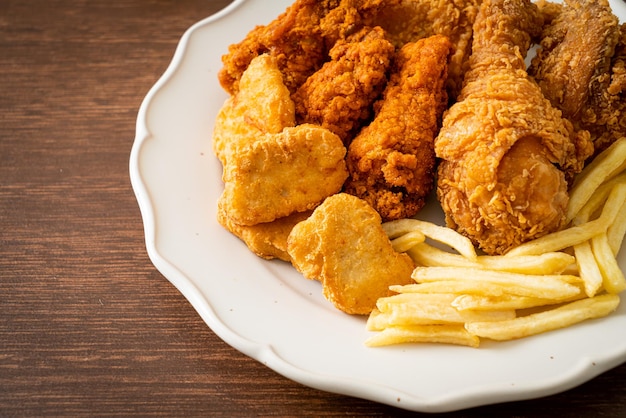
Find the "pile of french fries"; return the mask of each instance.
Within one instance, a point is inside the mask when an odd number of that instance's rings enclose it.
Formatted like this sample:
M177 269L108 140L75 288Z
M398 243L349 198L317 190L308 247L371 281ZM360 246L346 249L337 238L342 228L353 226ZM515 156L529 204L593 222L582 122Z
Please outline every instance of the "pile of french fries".
M391 287L396 294L378 300L377 307L368 318L367 329L375 332L366 342L370 347L412 342L447 343L478 347L482 338L499 341L516 339L566 327L590 319L603 317L616 310L620 302L619 294L626 288L626 280L616 259L626 232L626 138L622 138L594 159L578 176L571 190L567 214L568 228L520 245L502 256L478 255L470 240L448 228L415 219L405 219L382 224L396 250L410 255L418 267L413 272L414 284Z

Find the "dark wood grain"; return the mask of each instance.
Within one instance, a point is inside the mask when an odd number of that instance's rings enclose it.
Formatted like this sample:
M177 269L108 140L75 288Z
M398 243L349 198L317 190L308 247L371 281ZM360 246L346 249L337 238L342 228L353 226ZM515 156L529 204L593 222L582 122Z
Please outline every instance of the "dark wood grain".
M230 0L1 0L0 11L0 416L78 416L82 415L211 416L414 416L408 412L363 400L318 391L290 381L224 344L202 321L187 301L156 271L146 255L141 218L128 178L128 158L134 136L135 118L144 95L168 66L179 38L190 25L227 5ZM463 417L502 416L626 416L626 365L622 365L571 391L540 399L478 408L447 415Z

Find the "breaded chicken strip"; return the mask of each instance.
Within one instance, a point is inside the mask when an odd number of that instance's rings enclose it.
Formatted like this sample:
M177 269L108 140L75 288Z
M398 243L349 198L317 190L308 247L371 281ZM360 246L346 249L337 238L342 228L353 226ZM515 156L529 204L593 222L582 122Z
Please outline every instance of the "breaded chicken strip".
M381 93L387 81L387 73L396 49L387 39L384 30L378 28L366 28L344 40L339 40L330 51L330 61L327 62L302 85L292 97L296 107L297 123L314 123L329 129L340 137L346 147L365 121L370 118L373 103Z
M411 275L415 265L408 255L396 252L381 225L381 218L367 203L356 197L341 192L328 198L313 213L308 219L296 225L288 237L287 249L293 264L306 278L321 281L324 296L339 309L350 314L367 315L374 309L378 298L390 295L389 285L412 283Z
M581 170L585 161L594 150L587 131L575 131L569 121L545 99L539 87L526 73L524 57L530 46L532 36L541 26L542 15L534 4L527 0L484 0L474 26L473 52L463 88L457 102L445 114L442 128L435 142L436 155L442 159L438 170L438 196L445 213L447 224L470 238L488 254L500 254L521 243L559 229L563 226L568 199L568 179Z
M414 216L424 205L426 197L433 187L435 166L434 139L438 131L442 114L447 104L447 96L445 88L448 61L451 45L446 36L436 35L404 46L397 54L393 72L373 122L362 130L349 146L347 160L350 176L343 190L367 201L381 216L385 221Z

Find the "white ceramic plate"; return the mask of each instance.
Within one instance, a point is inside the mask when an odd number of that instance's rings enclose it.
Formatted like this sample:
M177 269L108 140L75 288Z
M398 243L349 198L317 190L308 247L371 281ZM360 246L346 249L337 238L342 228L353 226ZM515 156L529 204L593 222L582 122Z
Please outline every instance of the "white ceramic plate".
M364 342L368 336L364 319L342 314L323 298L319 283L306 280L285 262L261 260L249 252L243 243L220 227L216 221L216 201L222 190L221 167L211 151L211 135L214 117L226 97L216 80L227 45L240 41L254 25L269 23L290 4L292 0L236 0L229 7L191 27L183 36L169 68L148 94L139 111L136 138L130 158L131 180L143 215L148 254L157 268L189 301L212 330L229 344L286 377L315 388L368 399L410 410L433 412L456 410L485 404L539 397L566 390L626 361L626 305L609 317L527 339L503 343L484 342L480 349L441 345L405 345L382 348L366 348ZM612 1L614 10L624 22L626 7L622 1ZM425 218L442 220L437 205L422 213ZM626 269L626 251L619 255L622 269Z

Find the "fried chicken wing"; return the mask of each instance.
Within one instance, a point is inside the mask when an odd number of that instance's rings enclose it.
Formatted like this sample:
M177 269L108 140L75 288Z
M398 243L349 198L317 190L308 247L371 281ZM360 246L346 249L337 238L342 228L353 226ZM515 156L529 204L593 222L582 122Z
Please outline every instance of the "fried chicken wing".
M386 38L385 33L380 27L365 28L344 40L338 40L329 53L330 59L299 88L292 98L295 103L298 123L312 123L320 125L330 130L339 136L347 146L363 123L370 118L372 104L382 91L387 81L387 72L396 49Z
M367 201L386 221L414 216L424 205L426 197L433 187L435 161L434 142L447 101L445 86L447 75L447 66L451 45L446 37L439 35L406 44L398 53L391 78L386 88L373 122L359 133L348 148L347 163L350 176L346 183L344 190Z
M445 212L447 224L470 238L488 254L504 253L513 246L563 227L568 199L568 179L581 170L585 160L594 151L588 132L576 130L543 95L540 88L527 74L524 59L536 30L540 30L542 17L537 7L528 0L484 0L474 25L473 52L459 100L445 114L442 128L435 142L435 151L441 162L438 173L438 197Z
M569 119L579 128L590 130L595 146L596 152L600 152L621 136L626 136L626 87L619 80L623 75L624 55L619 53L625 46L623 26L621 37L619 23L607 0L567 0L541 35L540 48L529 69L529 73L537 80L547 98Z
M344 193L340 193L326 199L313 213L308 219L296 225L288 236L287 249L293 264L305 277L322 283L324 296L339 309L347 313L354 314L367 315L375 308L377 299L390 294L389 285L412 283L411 275L415 265L407 254L396 252L381 225L381 218L367 203L356 197Z

